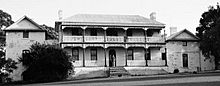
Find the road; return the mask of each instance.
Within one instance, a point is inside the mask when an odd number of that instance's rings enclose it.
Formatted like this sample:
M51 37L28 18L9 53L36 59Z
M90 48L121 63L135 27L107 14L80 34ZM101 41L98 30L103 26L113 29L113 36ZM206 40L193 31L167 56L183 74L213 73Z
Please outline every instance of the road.
M220 73L214 73L210 74L194 74L176 75L163 75L147 76L149 77L144 76L128 77L110 78L93 79L85 80L68 81L58 82L49 83L31 84L25 86L29 86L67 86L135 86L157 86L220 86Z

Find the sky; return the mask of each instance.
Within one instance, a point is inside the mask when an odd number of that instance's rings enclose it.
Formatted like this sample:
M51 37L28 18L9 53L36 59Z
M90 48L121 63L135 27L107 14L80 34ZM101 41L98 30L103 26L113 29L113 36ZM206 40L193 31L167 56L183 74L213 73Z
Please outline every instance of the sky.
M219 3L220 1L220 0L0 0L0 9L8 13L12 16L12 21L16 21L20 18L25 15L27 16L39 24L45 24L49 26L54 27L55 21L58 20L58 11L62 9L62 17L64 18L77 14L104 14L135 15L139 15L144 17L149 18L150 13L155 12L156 12L156 20L162 23L166 24L165 31L166 29L166 33L169 33L169 28L172 27L177 27L177 31L184 30L182 29L187 29L192 32L195 33L196 31L196 27L199 26L199 19L201 18L201 14L208 10L209 5L216 6L218 1Z

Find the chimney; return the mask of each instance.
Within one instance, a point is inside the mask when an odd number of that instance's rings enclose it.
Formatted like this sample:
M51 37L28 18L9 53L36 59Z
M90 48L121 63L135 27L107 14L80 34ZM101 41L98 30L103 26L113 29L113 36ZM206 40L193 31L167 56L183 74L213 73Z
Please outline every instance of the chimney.
M177 32L177 27L170 27L170 35L171 35Z
M156 20L156 12L152 12L150 15L150 19L152 20Z
M60 21L62 18L62 12L64 11L60 10L58 12L58 17Z

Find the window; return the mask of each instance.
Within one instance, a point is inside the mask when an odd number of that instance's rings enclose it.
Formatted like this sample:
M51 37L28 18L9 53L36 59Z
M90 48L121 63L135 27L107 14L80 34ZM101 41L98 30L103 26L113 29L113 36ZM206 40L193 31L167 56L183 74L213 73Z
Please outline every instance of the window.
M132 49L128 49L127 53L128 51L128 59L126 60L134 60L133 51Z
M149 53L151 53L149 48L148 50L147 48L147 60L151 60L151 54Z
M74 49L73 47L72 52L72 58L75 60L79 60L79 50L78 49Z
M182 54L183 62L183 67L188 67L188 54Z
M97 49L91 49L90 53L91 51L91 60L97 60Z
M91 29L91 31L90 35L93 36L97 36L97 29Z
M23 33L23 38L29 38L29 32L25 31Z
M28 58L28 56L30 52L29 50L23 50L22 53L23 60L24 59ZM25 59L25 61L26 61L26 60Z
M166 53L162 53L162 60L166 60Z
M187 46L187 42L185 41L183 41L183 46Z

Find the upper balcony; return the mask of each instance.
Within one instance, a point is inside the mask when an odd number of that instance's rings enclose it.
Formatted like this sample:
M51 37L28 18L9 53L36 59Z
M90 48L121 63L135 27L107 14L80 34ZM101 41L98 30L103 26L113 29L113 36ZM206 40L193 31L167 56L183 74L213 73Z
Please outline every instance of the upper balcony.
M156 30L151 30L137 29L132 29L132 28L127 30L120 28L110 28L106 29L100 28L85 28L87 29L69 27L63 29L62 38L61 42L79 42L96 43L104 43L102 42L111 43L163 43L165 42L164 38L160 36L160 29Z
M104 36L85 36L85 42L102 42L117 43L124 43L125 41L125 37L123 36L106 36L106 39L104 39ZM146 43L144 42L149 43L164 43L165 41L163 37L144 37L138 36L140 37L127 37L127 39L126 39L128 43ZM83 36L63 36L63 42L83 42Z

